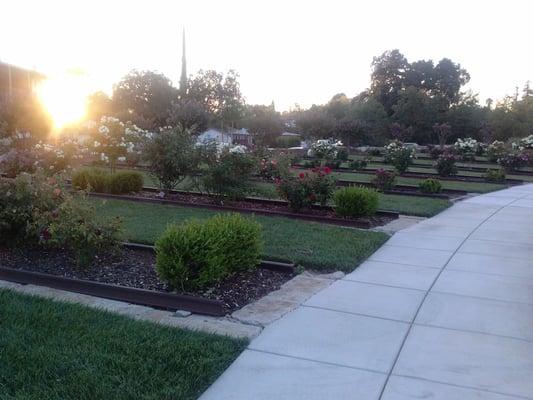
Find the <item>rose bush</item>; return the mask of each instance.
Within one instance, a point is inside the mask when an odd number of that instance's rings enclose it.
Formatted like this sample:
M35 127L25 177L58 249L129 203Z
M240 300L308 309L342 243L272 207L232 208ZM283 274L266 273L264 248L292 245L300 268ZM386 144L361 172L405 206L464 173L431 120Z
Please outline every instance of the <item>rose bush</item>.
M337 158L339 147L343 145L341 141L336 141L332 139L319 139L311 144L310 148L307 154L311 157L315 157L321 159L325 159L329 160Z
M316 202L325 205L331 197L336 186L336 182L335 178L331 176L331 169L328 167L318 167L306 172L300 172L298 177L289 177L277 181L277 190L281 197L288 201L290 208L294 211L299 211L303 208L309 207Z

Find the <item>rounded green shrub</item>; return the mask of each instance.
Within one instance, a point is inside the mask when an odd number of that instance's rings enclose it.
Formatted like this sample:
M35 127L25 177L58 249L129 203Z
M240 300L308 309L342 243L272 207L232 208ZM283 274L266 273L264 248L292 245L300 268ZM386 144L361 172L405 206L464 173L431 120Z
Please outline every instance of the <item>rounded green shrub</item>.
M489 182L505 182L506 176L505 170L503 169L488 169L484 175L485 180Z
M335 210L338 215L344 217L352 217L369 216L375 214L378 208L379 197L377 191L371 188L359 187L346 187L336 191L333 196Z
M366 168L368 164L368 161L365 159L357 159L350 162L350 169L357 171L362 170Z
M203 222L193 220L181 225L170 225L156 243L156 270L160 278L174 288L182 290L188 290L200 288L215 283L228 276L240 271L252 270L259 264L262 252L261 225L252 219L245 218L239 214L219 214Z
M442 190L442 186L440 182L436 179L429 178L424 180L419 183L419 188L422 193L426 193L431 194L440 193Z
M337 156L335 157L339 160L344 161L348 161L349 157L349 152L348 148L344 147L338 147L337 152Z

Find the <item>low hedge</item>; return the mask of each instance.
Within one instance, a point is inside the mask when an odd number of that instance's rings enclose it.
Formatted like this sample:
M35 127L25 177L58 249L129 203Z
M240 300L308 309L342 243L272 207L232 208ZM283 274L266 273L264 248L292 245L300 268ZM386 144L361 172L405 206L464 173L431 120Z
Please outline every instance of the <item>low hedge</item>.
M353 217L370 216L376 213L378 207L379 197L377 191L371 188L359 187L346 187L336 191L333 196L335 210L338 215L344 217Z
M84 169L75 173L72 178L72 183L73 187L83 190L89 189L94 192L103 193L120 194L124 193L137 192L143 189L144 180L141 173L134 171L119 171L112 173L97 169Z
M419 183L419 188L422 193L430 194L434 194L439 193L442 191L442 184L436 179L431 178L427 178Z
M302 140L300 136L278 136L275 141L277 146L281 148L286 148L299 147L301 144L301 140Z
M156 242L156 270L160 278L174 288L184 290L200 288L213 284L228 276L241 271L253 270L259 265L262 252L261 225L252 219L246 218L239 214L220 214L202 222L193 220L181 225L170 225L164 233Z

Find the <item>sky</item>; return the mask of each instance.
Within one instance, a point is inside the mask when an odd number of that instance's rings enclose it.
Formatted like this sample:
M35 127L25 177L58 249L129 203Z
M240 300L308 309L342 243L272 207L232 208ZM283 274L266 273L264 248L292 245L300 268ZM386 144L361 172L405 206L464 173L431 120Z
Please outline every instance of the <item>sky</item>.
M131 69L147 69L159 71L178 84L181 65L181 31L186 28L188 74L200 69L235 70L239 72L242 92L249 104L268 104L273 100L278 110L286 110L298 103L303 107L326 102L335 94L342 92L352 97L369 86L372 58L386 50L398 48L409 60L450 58L469 71L471 78L468 88L479 95L481 102L487 98L500 99L533 78L533 52L531 48L531 21L533 17L533 2L526 0L486 1L463 0L434 1L403 0L344 1L340 0L307 1L175 0L92 0L48 1L32 0L2 1L2 17L0 28L0 60L27 67L34 67L49 76L48 101L57 108L75 107L87 93L98 90L111 91L112 85Z

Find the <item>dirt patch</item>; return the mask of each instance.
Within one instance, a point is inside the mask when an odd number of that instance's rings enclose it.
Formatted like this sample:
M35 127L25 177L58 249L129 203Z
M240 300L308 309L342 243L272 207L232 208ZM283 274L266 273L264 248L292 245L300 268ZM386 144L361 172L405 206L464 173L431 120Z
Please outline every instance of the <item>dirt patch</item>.
M107 254L97 257L90 266L83 268L77 266L71 254L62 250L45 250L41 248L12 248L0 247L0 267L4 267L48 274L75 279L79 279L103 283L163 292L172 292L202 297L221 301L228 313L237 310L275 290L279 289L281 285L292 278L292 274L273 271L261 268L251 271L238 273L227 278L210 287L192 292L182 292L173 290L158 278L155 268L155 255L147 250L127 249L120 249L116 254Z

